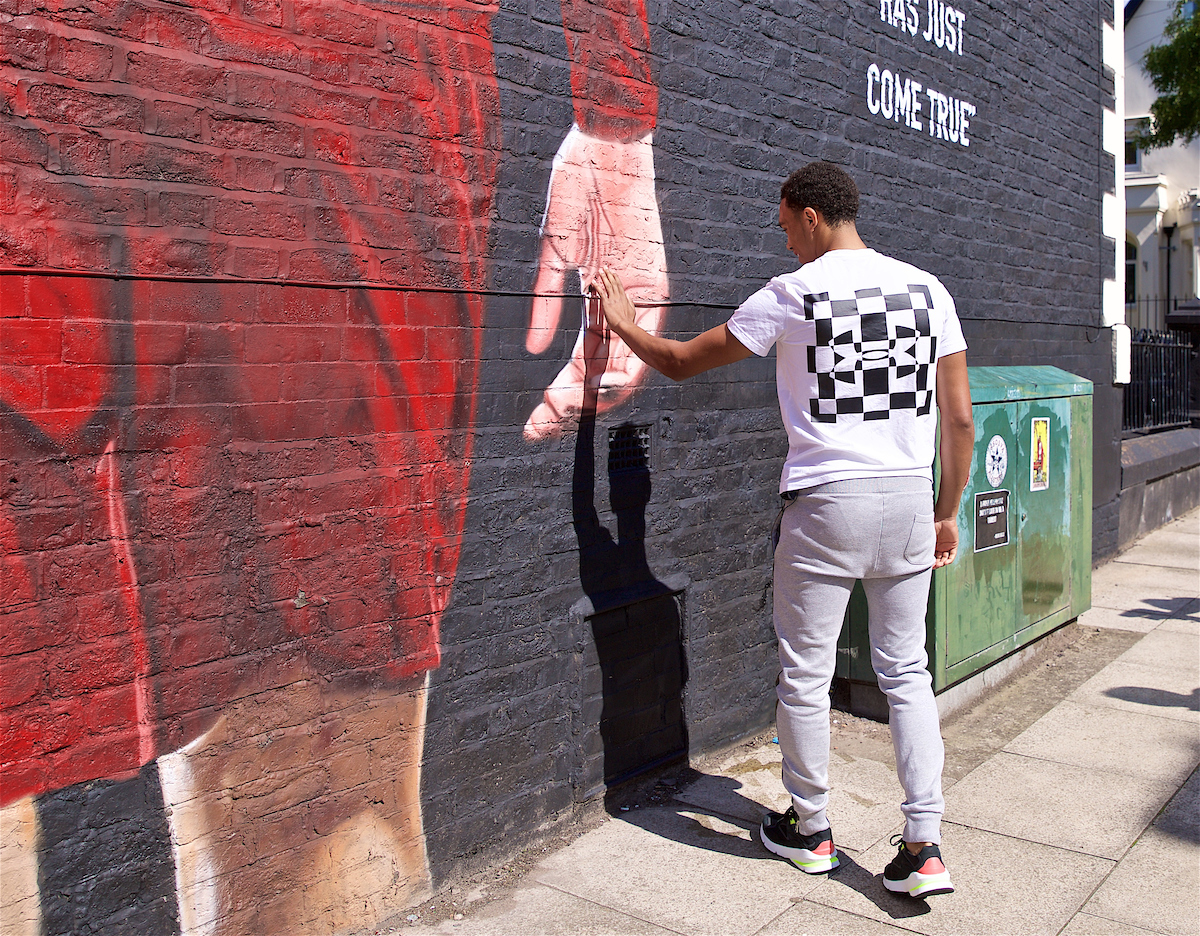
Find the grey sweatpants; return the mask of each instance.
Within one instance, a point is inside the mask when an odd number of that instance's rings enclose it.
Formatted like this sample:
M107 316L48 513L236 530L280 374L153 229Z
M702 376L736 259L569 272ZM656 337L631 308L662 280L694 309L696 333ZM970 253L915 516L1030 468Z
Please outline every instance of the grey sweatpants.
M891 478L832 482L802 491L782 511L774 564L774 618L782 670L778 688L777 729L783 759L782 778L800 820L799 831L807 835L828 828L829 690L835 668L836 646L849 596L855 581L861 578L868 602L871 661L881 689L887 696L898 774L904 791L905 841L939 843L944 804L941 787L944 750L925 646L925 621L934 545L933 503L930 481L918 478Z

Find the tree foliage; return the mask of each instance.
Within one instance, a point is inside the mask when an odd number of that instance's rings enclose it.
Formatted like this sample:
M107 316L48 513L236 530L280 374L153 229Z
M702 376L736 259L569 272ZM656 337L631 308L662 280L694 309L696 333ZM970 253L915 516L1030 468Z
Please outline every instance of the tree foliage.
M1200 134L1200 6L1192 0L1178 0L1164 31L1167 42L1150 48L1144 56L1143 66L1159 95L1151 107L1152 118L1149 129L1138 135L1137 144L1145 150L1168 147L1179 137L1188 144Z

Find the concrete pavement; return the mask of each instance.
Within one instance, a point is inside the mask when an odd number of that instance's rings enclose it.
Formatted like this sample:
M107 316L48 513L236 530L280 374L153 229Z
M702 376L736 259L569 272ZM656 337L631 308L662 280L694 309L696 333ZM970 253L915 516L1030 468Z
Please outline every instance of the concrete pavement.
M994 693L948 720L944 853L958 892L924 901L894 896L883 889L880 873L895 852L888 839L901 829L901 790L895 777L886 727L835 712L829 810L842 866L828 876L808 876L766 852L757 839L757 824L766 808L782 809L787 800L779 778L780 754L769 733L617 796L589 831L540 859L498 897L485 886L445 896L401 918L399 931L461 936L560 934L732 934L742 936L794 934L1060 934L1064 936L1200 935L1200 538L1200 510L1150 534L1093 574L1093 610L1048 639L1047 649Z

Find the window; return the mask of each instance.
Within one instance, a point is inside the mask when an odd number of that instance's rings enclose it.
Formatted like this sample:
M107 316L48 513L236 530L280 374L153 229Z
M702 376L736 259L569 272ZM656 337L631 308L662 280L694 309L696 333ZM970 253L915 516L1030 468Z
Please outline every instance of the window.
M1149 118L1144 116L1139 118L1127 118L1125 122L1125 151L1124 160L1126 169L1138 170L1142 169L1142 151L1135 142L1135 135L1149 128Z
M1126 242L1125 279L1125 304L1130 305L1136 303L1136 283L1138 252L1138 244L1131 239Z

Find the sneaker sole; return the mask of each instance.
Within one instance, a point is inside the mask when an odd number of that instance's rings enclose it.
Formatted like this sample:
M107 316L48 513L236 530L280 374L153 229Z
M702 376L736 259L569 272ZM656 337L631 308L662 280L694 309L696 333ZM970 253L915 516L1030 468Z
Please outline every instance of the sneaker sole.
M794 848L778 844L768 838L764 830L760 825L760 839L767 850L790 861L794 865L802 871L809 874L819 874L826 873L838 867L840 862L837 856L836 847L831 855L819 855L806 849Z
M884 878L883 882L886 889L894 893L903 893L915 898L922 898L953 893L954 889L948 873L943 873L931 875L925 875L915 872L906 879L895 881Z

